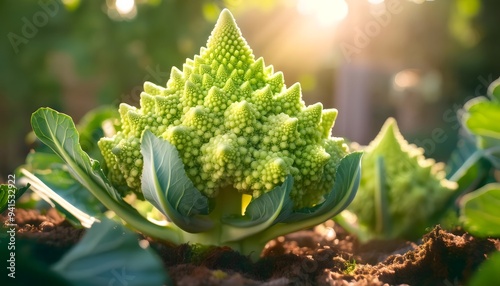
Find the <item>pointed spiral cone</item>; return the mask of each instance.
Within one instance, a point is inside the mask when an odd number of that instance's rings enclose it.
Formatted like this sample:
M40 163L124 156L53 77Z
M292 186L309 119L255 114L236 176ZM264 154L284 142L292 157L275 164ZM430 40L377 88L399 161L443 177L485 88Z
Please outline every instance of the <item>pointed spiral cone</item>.
M386 120L380 131L373 141L370 144L368 148L370 150L380 149L381 152L387 151L402 150L408 143L403 137L398 127L395 119L391 117Z
M204 55L208 55L212 60L219 61L227 71L227 74L231 74L232 70L237 67L245 70L253 62L254 56L235 21L234 17L228 9L224 9L221 13L215 27L210 36L207 43L207 48Z

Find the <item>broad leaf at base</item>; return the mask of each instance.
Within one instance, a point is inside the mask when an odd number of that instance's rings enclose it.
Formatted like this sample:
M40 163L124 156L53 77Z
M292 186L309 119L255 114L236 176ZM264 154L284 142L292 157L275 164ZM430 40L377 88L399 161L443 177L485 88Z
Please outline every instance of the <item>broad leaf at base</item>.
M175 147L167 141L156 137L150 130L146 130L143 135L141 145L141 151L144 163L142 178L142 190L145 198L180 228L189 232L200 232L212 228L212 221L198 217L199 214L208 214L208 199L197 190L185 172L184 165Z
M83 151L79 143L79 136L75 126L71 118L67 115L55 111L49 108L41 108L32 114L31 123L34 131L37 137L63 159L64 162L68 165L70 173L77 179L88 189L95 188L95 185L105 189L114 200L120 200L121 196L111 185L105 176L100 166L99 162L92 159Z
M32 115L31 122L35 134L40 140L54 151L64 162L68 166L68 170L73 177L90 192L107 208L113 211L128 224L137 230L153 237L161 239L175 243L179 243L179 234L177 229L172 226L160 226L149 221L138 213L134 208L123 200L118 192L111 184L103 172L99 162L90 158L82 149L79 143L79 135L74 123L68 115L60 113L49 108L40 108Z
M303 209L296 211L291 210L291 204L286 204L274 224L260 235L259 239L264 240L269 240L275 237L310 227L314 226L334 217L347 207L353 200L359 185L360 177L362 152L353 152L342 159L337 170L335 183L331 192L325 196L325 201L315 207Z
M73 284L74 285L127 285L131 286L138 285L163 285L167 279L163 265L160 259L151 248L144 249L140 247L138 240L138 236L121 225L109 220L105 220L101 223L95 224L85 235L80 242L51 268Z

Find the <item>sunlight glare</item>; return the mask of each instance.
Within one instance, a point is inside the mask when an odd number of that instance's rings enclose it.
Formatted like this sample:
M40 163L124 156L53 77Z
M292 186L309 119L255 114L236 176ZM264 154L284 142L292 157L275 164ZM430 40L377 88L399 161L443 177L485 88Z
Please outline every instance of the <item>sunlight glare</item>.
M117 11L122 15L125 15L131 13L135 6L135 0L116 0L115 4L116 6Z
M369 0L367 1L371 4L376 4L374 5L379 4L380 4L384 2L386 0Z
M348 12L348 6L345 0L298 0L297 7L298 11L302 14L307 15L312 15L316 17L319 23L323 26L330 26L342 20L347 16Z

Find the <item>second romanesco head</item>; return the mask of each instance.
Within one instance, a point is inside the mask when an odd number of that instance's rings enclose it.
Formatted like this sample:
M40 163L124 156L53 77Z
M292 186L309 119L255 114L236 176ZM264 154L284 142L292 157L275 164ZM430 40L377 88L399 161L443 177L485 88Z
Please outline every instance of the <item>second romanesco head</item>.
M120 105L121 131L111 138L102 138L99 142L111 180L116 186L139 193L141 188L142 157L140 150L141 135L147 128L157 136L167 140L176 147L185 166L186 173L199 191L209 197L215 197L222 188L230 188L257 197L282 183L289 174L293 175L294 183L291 195L295 208L309 207L321 201L323 196L332 189L338 164L348 151L343 139L331 137L330 133L337 115L337 109L324 109L320 103L306 106L301 98L301 89L298 83L286 88L282 72L274 72L272 66L265 66L263 58L256 59L229 11L224 9L206 45L194 59L188 59L181 70L174 67L165 88L146 81L138 108L125 104Z

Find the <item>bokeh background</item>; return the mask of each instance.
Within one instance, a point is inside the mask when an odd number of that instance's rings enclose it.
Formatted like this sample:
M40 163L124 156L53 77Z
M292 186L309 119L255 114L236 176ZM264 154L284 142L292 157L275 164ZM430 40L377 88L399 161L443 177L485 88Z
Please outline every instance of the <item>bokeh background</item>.
M321 101L325 107L339 108L339 116L333 134L366 145L376 134L387 117L392 116L396 118L405 137L425 149L428 156L445 162L456 143L459 126L456 116L463 104L472 97L484 95L489 83L500 76L500 1L488 0L411 0L162 0L98 0L92 1L70 0L6 0L0 2L0 173L2 179L23 163L29 148L26 139L31 129L29 122L31 113L41 106L49 106L70 115L77 121L88 111L98 106L126 102L137 105L144 80L165 85L172 66L180 67L187 57L192 58L205 43L222 8L230 8L255 55L264 58L267 65L272 64L276 71L283 71L287 86L301 82L305 103L310 104Z

